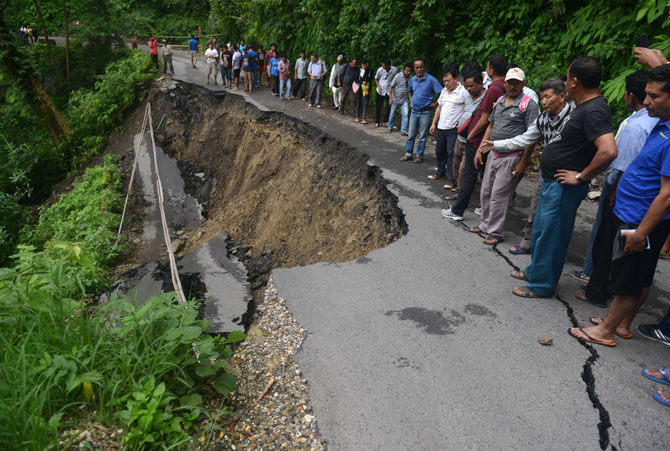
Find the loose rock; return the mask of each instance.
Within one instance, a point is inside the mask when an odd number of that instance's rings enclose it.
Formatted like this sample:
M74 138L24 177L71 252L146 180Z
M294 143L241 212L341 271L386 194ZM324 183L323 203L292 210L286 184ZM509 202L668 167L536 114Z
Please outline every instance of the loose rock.
M538 342L543 345L548 346L552 345L553 343L553 338L550 336L541 336L538 338Z

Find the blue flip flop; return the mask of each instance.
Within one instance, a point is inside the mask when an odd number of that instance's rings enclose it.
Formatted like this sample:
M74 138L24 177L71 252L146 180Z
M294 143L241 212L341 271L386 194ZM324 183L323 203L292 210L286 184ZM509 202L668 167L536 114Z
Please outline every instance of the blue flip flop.
M658 392L655 392L653 396L658 402L666 406L669 406L670 408L670 402L667 401L660 396Z
M520 255L527 255L531 253L531 252L523 248L519 245L518 245L509 249L509 251L511 254Z
M664 378L657 378L646 373L646 370L652 369L654 368L644 368L642 371L642 375L647 378L653 381L666 385L670 385L670 368L658 369L658 371Z

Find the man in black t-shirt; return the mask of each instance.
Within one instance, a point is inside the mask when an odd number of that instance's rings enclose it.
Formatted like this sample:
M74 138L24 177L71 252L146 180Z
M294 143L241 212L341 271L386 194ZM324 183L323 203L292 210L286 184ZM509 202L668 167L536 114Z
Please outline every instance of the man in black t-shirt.
M512 277L530 282L527 287L514 287L513 294L523 297L546 297L554 294L561 275L571 236L578 207L587 194L590 180L607 168L617 155L617 149L611 127L611 112L606 99L600 94L601 68L597 60L589 57L582 57L574 60L568 70L566 85L567 90L578 106L564 119L561 128L545 146L540 161L541 173L543 181L531 237L532 262L524 271L514 271Z

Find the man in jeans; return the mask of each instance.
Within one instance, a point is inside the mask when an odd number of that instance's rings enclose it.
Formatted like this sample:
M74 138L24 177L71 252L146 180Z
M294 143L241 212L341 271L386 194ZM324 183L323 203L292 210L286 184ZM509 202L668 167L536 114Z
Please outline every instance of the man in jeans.
M590 179L601 173L617 157L617 149L611 126L611 113L607 100L602 96L599 88L601 80L601 67L598 61L589 57L582 57L574 60L568 69L566 87L568 93L577 105L562 125L562 129L544 146L540 162L543 181L533 226L531 243L532 261L523 271L513 271L512 277L529 282L527 287L514 287L513 294L526 298L547 297L555 293L563 268L578 208L588 191Z
M325 62L317 57L316 53L311 53L311 61L308 67L308 74L310 77L310 100L309 107L316 105L317 109L322 107L320 103L324 80L327 70Z
M535 145L515 147L509 150L493 150L493 155L489 156L481 187L481 218L479 226L470 229L471 232L489 234L484 244L492 246L504 240L503 230L510 201L519 178L525 172ZM482 141L508 139L522 135L535 123L539 115L539 107L531 97L522 92L525 85L525 73L519 68L511 68L507 73L505 80L506 93L495 105ZM475 156L475 167L483 163L482 154L493 149L481 144Z
M417 157L413 160L416 164L423 162L423 156L431 119L432 109L436 104L434 97L442 91L442 87L438 81L425 71L425 62L423 58L418 58L413 61L415 75L410 81L408 93L409 93L412 110L410 117L408 137L406 142L405 151L405 155L399 160L403 162L411 160L413 156L414 144L417 134L419 135L419 141L417 147Z
M333 65L331 69L331 73L329 79L329 87L333 94L334 109L336 110L339 109L339 97L341 89L340 85L338 83L338 76L340 72L344 66L343 59L343 55L337 55L337 62Z
M458 128L465 127L466 122L469 121L473 113L482 101L485 91L482 74L480 70L471 70L463 73L464 86L470 95L466 96L463 113L459 119ZM453 158L453 170L455 185L452 189L456 193L456 187L460 188L462 184L462 179L465 167L465 159L466 138L459 134L454 145ZM457 195L451 195L446 198L453 201L457 200ZM449 190L449 184L448 182L444 187Z
M442 216L457 221L462 221L464 213L469 204L478 176L478 169L474 163L474 158L488 124L490 115L497 100L505 93L504 80L507 68L507 60L500 55L494 55L489 58L487 66L487 71L492 80L481 102L469 124L465 154L466 164L462 185L459 190L457 203L452 207L441 211Z
M305 96L307 79L307 71L309 62L306 58L306 54L305 50L300 50L300 57L296 61L294 69L294 86L292 96L294 100L299 92L301 100L305 100Z
M348 64L344 64L338 75L338 83L341 88L339 98L339 106L340 114L344 116L346 99L350 92L353 92L352 87L353 83L358 81L359 77L359 69L357 65L357 60L354 56ZM352 100L355 106L356 101L354 92L352 95Z
M376 127L379 127L383 125L383 118L388 117L388 112L382 115L382 108L385 101L386 105L386 108L389 109L389 100L388 89L391 82L398 72L396 68L390 64L390 60L386 59L382 61L382 66L377 71L375 76L376 90L375 103L376 101Z
M454 63L447 63L444 68L443 79L444 87L438 99L438 105L430 129L430 133L436 136L436 146L435 150L437 162L436 173L428 176L430 180L447 179L452 188L454 181L454 177L452 165L453 149L457 135L457 123L463 111L466 99L469 95L465 89L458 80L458 65Z
M389 86L389 103L391 106L389 113L387 133L391 133L394 125L395 114L399 107L401 110L401 135L407 136L407 131L409 115L409 101L408 94L410 75L413 67L409 64L405 64L402 71L395 75Z

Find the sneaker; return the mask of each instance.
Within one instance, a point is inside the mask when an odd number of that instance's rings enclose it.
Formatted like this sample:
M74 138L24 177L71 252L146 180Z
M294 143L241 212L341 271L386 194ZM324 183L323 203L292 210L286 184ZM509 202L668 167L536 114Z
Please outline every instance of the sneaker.
M474 209L474 213L479 216L481 216L482 212L481 207L479 207Z
M317 104L317 108L321 108L323 107L319 104L318 106Z
M463 216L460 216L454 213L451 209L442 209L441 211L441 215L446 218L456 221L463 221Z
M644 337L654 341L657 341L669 346L670 346L670 337L662 332L658 325L652 324L639 324L637 327L638 332Z
M583 282L588 283L590 279L590 276L580 270L579 270L571 272L573 273L570 274L576 279Z
M313 104L310 103L308 106L309 107L313 107Z

